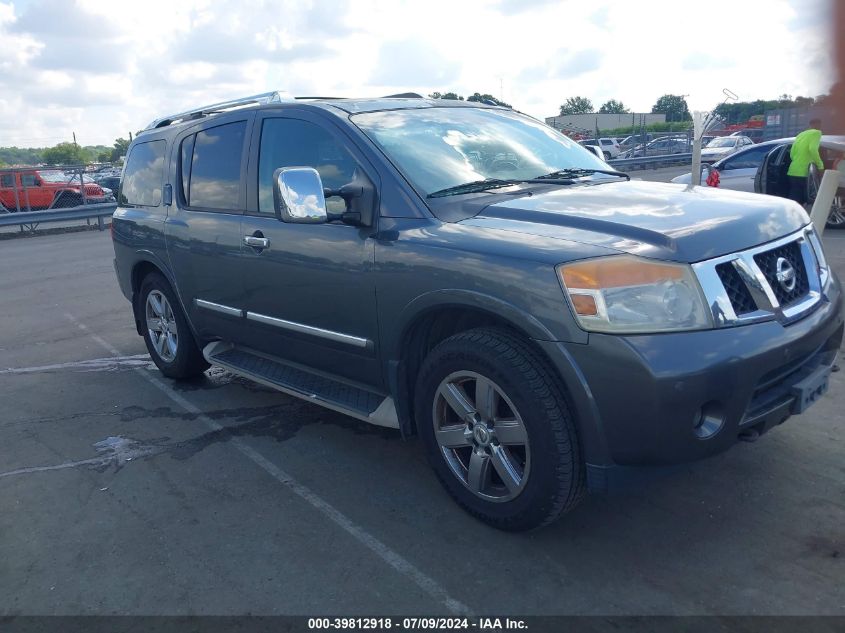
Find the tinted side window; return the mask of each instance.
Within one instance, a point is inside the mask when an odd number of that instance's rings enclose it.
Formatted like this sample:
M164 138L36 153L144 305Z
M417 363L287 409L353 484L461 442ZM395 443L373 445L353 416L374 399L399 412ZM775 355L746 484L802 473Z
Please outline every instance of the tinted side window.
M38 182L34 174L21 174L21 182L23 187L34 187L38 185Z
M215 127L198 132L195 138L189 178L188 203L192 207L220 210L237 210L240 205L241 163L246 127L246 122L242 121Z
M14 175L10 174L5 174L0 177L0 186L9 188L14 187Z
M259 157L259 210L263 213L274 213L272 178L273 172L280 167L305 166L315 168L320 175L324 186L328 188L338 188L352 180L356 164L349 152L327 131L316 124L294 119L273 118L263 121ZM345 203L338 198L327 199L328 210L338 212L345 210Z
M760 166L767 153L772 150L771 146L758 146L744 151L736 155L725 160L722 167L725 170L751 168L755 169Z
M156 207L160 205L161 199L166 143L162 140L157 140L134 145L127 158L124 176L119 196L119 204L124 205Z
M186 204L189 204L189 188L191 169L191 162L193 154L194 143L196 135L191 135L182 141L180 149L180 164L181 186L182 198Z

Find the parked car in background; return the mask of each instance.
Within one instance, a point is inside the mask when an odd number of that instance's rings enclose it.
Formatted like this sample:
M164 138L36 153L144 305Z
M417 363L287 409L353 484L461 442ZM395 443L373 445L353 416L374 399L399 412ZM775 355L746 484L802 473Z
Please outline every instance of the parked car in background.
M686 138L664 137L660 137L644 145L639 145L621 155L624 158L632 158L644 156L649 156L668 155L686 153L691 151Z
M70 177L61 171L53 169L33 169L31 170L0 170L0 203L10 211L41 210L51 208L63 208L107 201L105 193L99 185L86 181L84 187L84 197L78 174Z
M638 145L645 144L653 138L651 134L636 134L634 135L630 135L619 142L619 146L623 153L628 150L632 149Z
M764 132L763 128L750 128L741 130L734 132L729 136L744 136L751 139L754 144L759 143L763 141L764 137Z
M702 148L701 159L702 163L713 163L743 148L754 144L750 138L743 136L729 136L725 137L717 137L710 141L707 146Z
M121 179L119 174L117 175L111 175L103 176L96 178L96 181L101 187L109 189L116 193L119 189Z
M586 147L591 146L595 146L599 147L605 160L609 160L618 157L621 152L620 146L615 139L609 138L599 138L597 139L590 139L579 141L581 145Z
M788 151L794 138L783 138L750 145L714 163L711 168L719 172L719 188L738 191L762 193L765 187L765 193L785 196L788 191L785 172L788 167ZM826 166L832 168L838 158L845 154L845 137L827 135L822 137L821 150ZM842 209L842 196L838 196L834 203L827 224L828 228L842 228L845 224L845 216ZM770 184L759 183L760 192L755 187L755 180L757 175L770 153L772 162L770 166L772 178L767 178ZM691 181L691 172L671 179L673 183L689 185ZM701 181L703 184L707 176L707 170L703 169ZM778 169L782 172L778 178ZM779 149L783 151L774 152Z

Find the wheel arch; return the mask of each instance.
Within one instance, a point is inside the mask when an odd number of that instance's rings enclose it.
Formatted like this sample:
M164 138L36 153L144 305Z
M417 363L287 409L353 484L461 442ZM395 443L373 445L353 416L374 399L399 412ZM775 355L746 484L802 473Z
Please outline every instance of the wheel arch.
M505 301L473 291L461 290L439 290L418 297L403 310L396 336L388 353L388 382L397 406L401 429L404 435L416 435L413 401L417 375L425 357L437 344L449 337L464 331L484 327L505 329L527 342L546 363L567 397L571 399L568 385L546 352L536 341L552 341L556 339L545 326L532 315Z
M151 273L159 273L165 278L179 301L179 306L185 314L195 340L196 334L190 321L187 317L188 313L184 305L175 280L169 270L153 252L144 250L136 252L136 260L131 267L130 280L132 296L131 300L136 327L138 334L143 335L142 319L139 292L144 279Z

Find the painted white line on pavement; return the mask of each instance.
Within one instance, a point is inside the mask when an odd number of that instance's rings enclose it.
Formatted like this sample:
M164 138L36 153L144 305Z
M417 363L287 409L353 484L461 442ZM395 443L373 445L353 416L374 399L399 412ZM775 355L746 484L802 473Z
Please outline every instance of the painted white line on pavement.
M31 367L0 369L0 374L21 374L50 372L66 370L72 370L85 372L114 371L126 367L132 367L151 368L155 365L147 353L137 355L102 358Z
M370 550L396 571L407 577L431 597L440 602L452 613L462 615L472 615L470 607L451 597L445 589L435 580L416 567L412 563L354 522L336 508L274 464L239 438L232 436L228 443L237 448L240 452L299 497L321 512L338 526ZM214 431L226 431L224 427L208 417L198 408L182 396L171 389L150 372L136 367L132 369L189 413L196 415L197 419ZM118 350L69 313L65 313L66 318L72 322L98 344L116 357L122 356Z

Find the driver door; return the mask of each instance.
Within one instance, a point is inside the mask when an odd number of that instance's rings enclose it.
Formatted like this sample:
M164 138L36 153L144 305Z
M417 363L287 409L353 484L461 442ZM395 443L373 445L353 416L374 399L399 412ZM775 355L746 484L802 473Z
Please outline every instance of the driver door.
M244 337L246 346L273 356L377 389L383 385L381 367L377 360L378 331L375 285L372 272L375 250L373 235L377 227L358 227L340 223L306 224L284 222L276 215L273 198L272 175L280 167L313 167L320 174L324 188L338 189L352 180L355 169L362 169L372 182L378 182L373 169L341 132L316 115L291 109L259 116L255 120L248 178L249 209L242 219L242 239L259 237L266 246L257 247L244 241L241 267L245 310ZM330 212L342 212L346 205L340 197L329 197L326 202Z
M765 158L772 146L755 146L750 148L745 148L733 155L723 160L718 167L720 174L720 188L741 191L754 192L755 177Z
M755 176L754 191L758 193L787 197L789 190L789 184L786 176L790 161L789 152L791 145L778 145L766 155Z

